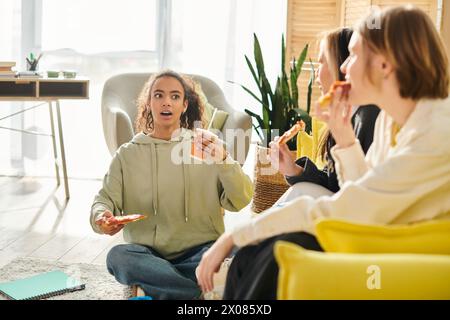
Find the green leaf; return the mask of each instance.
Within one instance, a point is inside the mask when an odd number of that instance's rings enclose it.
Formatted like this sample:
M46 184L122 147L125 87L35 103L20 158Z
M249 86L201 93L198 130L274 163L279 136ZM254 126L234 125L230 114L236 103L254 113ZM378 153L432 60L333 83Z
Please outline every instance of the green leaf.
M253 78L254 79L256 84L260 90L261 92L261 89L257 74L256 73L252 64L249 59L246 55L244 55L246 62L252 74Z
M309 46L310 45L306 44L299 57L297 61L294 57L293 65L291 69L290 81L291 85L292 105L296 108L298 108L298 104L299 94L297 83L298 81L298 77L300 76L304 62L307 56Z
M292 101L290 93L289 83L288 80L288 76L286 72L285 58L286 52L285 42L284 38L284 34L282 34L282 44L281 42L282 50L282 63L281 74L282 74L281 78L282 84L281 82L282 88L282 101L286 104L282 107L284 108L288 108L292 106Z
M310 45L306 44L299 57L297 62L296 69L296 77L298 78L301 73L302 68L305 60L306 60L307 55L309 46Z
M285 105L282 107L287 109L292 105L291 103L291 99L289 89L288 77L287 77L286 73L283 73L281 81L282 100Z
M268 129L268 128L265 124L263 120L260 116L247 109L244 109L245 112L257 120L258 123L260 128L263 129Z
M269 97L272 102L272 93L270 85L265 74L264 62L260 45L259 41L255 33L254 35L254 53L255 61L258 73L258 82L261 89L261 99L264 105L269 106L270 110L269 101ZM270 111L263 109L263 118L265 122L270 122Z
M244 111L251 116L256 118L257 120L260 119L261 119L261 117L253 112L245 108ZM258 123L260 124L260 127L264 128L264 127L262 123L263 122Z
M280 111L279 105L281 104L282 100L282 90L283 92L282 83L280 77L277 77L277 80L275 89L273 102L272 107L273 105L272 111L275 121L277 124L278 126L279 121L277 120L281 117L279 117Z
M261 49L259 41L255 33L254 36L254 55L257 68L259 77L259 79L263 78L261 76L265 74L264 67L264 63Z
M308 114L310 114L311 104L312 90L312 86L314 82L315 78L315 73L314 66L311 59L309 59L311 67L311 72L310 79L308 84L307 101L307 106L306 110Z
M286 47L285 46L285 41L284 34L282 34L282 42L281 59L282 57L281 65L281 69L282 71L286 70L286 63L285 65L286 60L284 59L286 59L285 54Z
M299 96L298 92L297 79L295 76L294 72L293 71L290 75L291 88L291 92L292 98L291 97L292 103L291 105L295 108L298 108L298 100Z
M273 93L272 92L271 86L267 78L264 73L262 80L264 92L265 92L266 96L268 96L268 100L269 98L272 102L273 97Z
M263 115L264 119L268 119L270 110L268 100L266 97L267 93L263 84L259 79L254 68L249 59L245 54L245 58L248 66L251 72L257 86L261 94L262 98L257 100L262 104L263 110Z
M252 122L252 125L258 135L262 142L264 141L263 135L262 137L259 131L259 128L261 127L256 127Z
M286 104L284 100L283 95L282 80L277 76L277 81L276 88L274 96L272 112L273 125L270 127L273 129L279 129L281 135L284 131L284 127L286 123Z
M255 126L254 127L258 134L258 135L265 144L267 144L267 142L264 138L265 135L264 134L266 131L269 135L269 140L270 138L270 130L269 123L262 120L260 116L247 109L244 109L244 111L252 117L258 122L259 126L259 128ZM261 130L265 130L265 132L263 131Z
M269 112L270 111L268 106L264 104L262 100L255 95L251 90L244 86L240 84L238 84L241 88L242 88L248 93L256 100L260 103L261 103L262 107L265 109ZM236 83L232 81L227 81L233 84L237 84L238 83Z

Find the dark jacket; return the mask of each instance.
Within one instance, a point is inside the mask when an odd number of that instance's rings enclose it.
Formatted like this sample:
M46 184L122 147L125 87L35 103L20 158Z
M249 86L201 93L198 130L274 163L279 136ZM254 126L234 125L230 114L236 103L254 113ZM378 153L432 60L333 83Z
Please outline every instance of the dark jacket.
M321 170L319 170L312 160L307 157L302 157L296 160L296 163L304 169L300 175L296 176L286 176L287 182L291 185L301 182L308 182L320 185L328 189L333 192L339 191L339 185L336 173L334 169L334 160L331 155L330 150L336 144L333 138L327 140L327 158L328 164ZM351 121L354 128L356 137L359 141L365 154L367 152L373 140L373 137L375 122L380 110L376 105L365 105L358 108L352 117Z

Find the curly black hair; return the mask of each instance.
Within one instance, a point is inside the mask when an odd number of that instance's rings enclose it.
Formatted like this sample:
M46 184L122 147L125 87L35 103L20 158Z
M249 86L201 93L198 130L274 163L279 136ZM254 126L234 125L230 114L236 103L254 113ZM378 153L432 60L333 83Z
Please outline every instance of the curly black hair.
M185 112L180 116L180 127L190 129L194 129L194 123L202 120L202 116L204 108L197 94L194 89L188 82L186 76L182 75L171 70L167 70L152 75L145 84L137 100L138 113L135 122L135 126L136 132L150 133L153 129L153 118L150 107L151 91L156 80L165 77L170 77L179 81L182 86L184 91L184 95L183 99L188 102L188 106Z

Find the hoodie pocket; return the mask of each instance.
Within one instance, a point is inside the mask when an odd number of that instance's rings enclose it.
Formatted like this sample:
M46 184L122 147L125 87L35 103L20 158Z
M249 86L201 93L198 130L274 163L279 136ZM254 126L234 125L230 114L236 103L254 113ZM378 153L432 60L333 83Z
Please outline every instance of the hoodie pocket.
M209 216L209 219L212 226L215 231L220 235L224 232L224 225L223 218L221 217L215 217ZM218 220L221 219L222 219L222 221Z

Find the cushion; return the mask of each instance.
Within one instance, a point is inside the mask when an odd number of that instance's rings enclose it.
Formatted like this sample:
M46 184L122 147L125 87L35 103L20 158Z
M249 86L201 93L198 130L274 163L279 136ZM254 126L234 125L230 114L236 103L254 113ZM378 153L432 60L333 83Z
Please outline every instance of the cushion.
M355 253L412 253L435 254L443 254L450 255L450 220L438 220L418 223L410 225L366 225L331 219L324 219L316 222L316 232L319 242L324 250L330 252Z
M199 82L195 82L194 86L195 90L199 97L200 101L204 106L203 118L202 120L204 128L207 128L210 122L212 116L216 108L209 103L206 96L203 91ZM228 117L228 113L222 110L218 109L216 113L215 117L211 126L212 129L221 130L223 127Z
M278 299L450 299L450 257L443 255L395 254L360 254L328 253L309 251L291 243L279 241L275 246L275 255L279 268L278 286L277 295Z
M297 136L297 158L307 157L313 161L319 169L323 168L325 164L321 159L319 153L319 146L321 138L327 128L326 123L323 122L312 116L312 121L311 123L312 127L312 131L310 135L304 131L300 131Z

